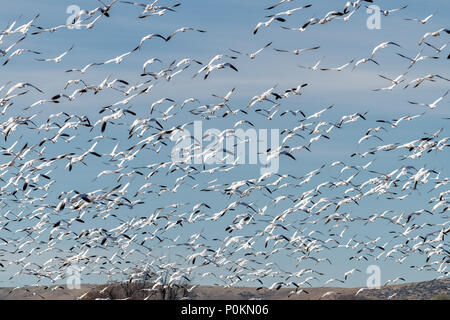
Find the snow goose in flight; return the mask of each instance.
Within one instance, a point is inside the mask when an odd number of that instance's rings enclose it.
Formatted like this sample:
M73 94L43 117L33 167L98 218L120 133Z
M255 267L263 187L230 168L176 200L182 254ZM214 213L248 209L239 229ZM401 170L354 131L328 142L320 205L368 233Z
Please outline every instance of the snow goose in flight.
M319 66L325 57L322 57L315 65L311 66L306 66L298 65L298 67L306 69L311 69L309 70L315 71L319 70Z
M319 118L322 114L323 113L327 110L331 109L334 106L332 105L331 105L327 107L307 117L305 120L308 120L314 118Z
M308 294L310 293L303 289L296 288L296 289L290 292L289 291L288 298L293 295L295 294L296 295L301 295L299 294L304 293Z
M40 14L37 14L34 18L27 23L21 26L20 26L10 33L21 33L25 35L27 34L29 30L32 25L33 22L39 18Z
M446 43L439 48L438 48L435 46L425 41L423 42L428 46L432 48L439 54L447 47L448 43Z
M421 20L416 18L408 18L404 20L410 21L414 21L418 22L422 24L426 24L428 21L429 20L435 15L433 14L431 14L425 18Z
M400 45L396 43L391 41L386 41L388 42L384 42L378 45L374 48L370 57L370 59L372 59L377 51L385 48L389 45L394 45L400 47L401 47Z
M450 29L442 28L438 30L433 32L428 32L424 34L424 35L419 42L419 46L420 44L421 46L425 39L431 36L436 37L441 36L439 35L443 32L447 32L445 33L450 34Z
M45 93L44 92L35 86L30 83L21 82L16 84L8 90L5 96L9 96L14 90L23 88L28 86L33 88L39 92L41 93Z
M437 104L441 101L446 97L450 90L448 90L444 93L445 94L434 101L434 102L430 104L420 103L412 101L409 101L410 104L425 106L431 108L429 109L433 109L436 108Z
M327 292L320 297L322 298L336 294L336 292L332 291L328 291L330 292Z
M163 62L160 59L156 58L152 58L150 59L145 62L144 61L143 68L143 72L145 75L146 71L146 67L152 64L156 61L160 62L161 63Z
M417 62L426 60L427 59L439 59L439 57L435 56L422 56L420 51L414 58L411 58L399 53L396 54L399 55L399 56L410 61L411 61L410 66L407 68L409 69L413 67Z
M53 62L57 63L61 62L62 58L66 55L72 50L74 46L72 45L69 49L58 56L54 58L40 59L34 59L38 61L50 62L54 61Z
M130 51L116 57L108 60L102 63L104 64L108 64L114 62L117 64L120 64L126 56L130 55L131 54L140 48L138 46Z
M312 17L305 23L300 27L296 28L293 28L282 26L283 29L294 31L304 32L309 25L313 25L318 23L319 20L317 18L313 17Z
M290 50L278 49L275 48L274 50L278 52L287 52L285 53L291 52L296 55L300 55L302 53L307 51L316 50L320 48L320 46L318 46L314 47L301 49Z
M341 66L332 68L320 68L321 71L337 71L339 72L346 68L347 66L351 65L354 61L354 59L352 59L352 60L345 64Z
M17 20L15 21L10 24L8 24L8 26L6 30L0 31L0 44L4 43L3 42L3 39L5 35L9 35L11 32L13 27L14 27L17 22ZM20 19L21 15L19 18Z
M377 89L373 90L376 91L388 90L390 91L396 86L402 82L406 80L405 79L401 79L409 72L405 72L394 79L391 79L385 76L381 75L378 76L380 77L391 82L392 84L390 87Z
M381 8L380 12L385 16L388 16L389 14L403 10L407 8L409 6L407 5L403 6L404 7L388 10L382 10ZM369 7L367 6L366 6L367 8Z
M220 64L209 66L209 67L205 74L204 79L206 79L213 70L223 69L227 67L231 68L232 69L237 72L238 72L238 69L236 67L229 63L222 63L224 64Z
M254 60L257 54L258 54L268 47L273 43L271 42L270 42L260 49L252 53L246 53L247 57L248 55L250 59ZM228 49L231 51L238 54L243 54L243 53L232 49Z
M352 71L356 69L356 67L357 67L361 64L369 62L369 61L375 63L373 64L379 65L379 63L374 60L370 58L364 58L359 60L355 63L355 64L352 70Z
M110 18L109 11L111 8L118 0L114 0L110 3L112 4L107 5L100 0L97 0L104 6L98 8L102 14L103 15Z
M152 104L150 108L150 114L152 114L155 107L156 106L160 104L161 104L166 101L175 102L175 101L169 98L162 98Z
M404 89L408 88L411 84L415 83L416 84L412 87L415 88L416 88L421 85L424 81L428 81L435 82L434 77L439 78L446 81L450 81L450 79L445 78L437 74L430 74L423 77L414 79L404 87Z
M281 0L281 1L277 3L266 8L264 9L267 10L271 10L283 4L283 3L292 2L296 0Z
M11 45L6 49L4 50L0 49L0 57L4 56L15 46L26 38L26 36L25 36L21 38Z
M180 5L181 5L181 3L177 3L168 7L164 7L160 6L154 8L156 9L149 13L144 13L150 11L144 11L138 18L142 19L145 18L157 15L158 16L162 16L168 11L174 12L176 11L172 9L174 8Z
M254 29L253 32L254 36L256 34L261 26L269 27L274 20L281 21L279 22L283 22L287 21L283 18L275 17L275 16L264 22L259 22Z
M225 103L229 101L231 96L235 90L235 87L234 87L223 97L219 96L215 94L212 94L212 96L220 99L224 101Z
M30 34L35 35L36 35L47 32L51 32L51 33L55 32L59 29L66 28L70 28L71 25L69 24L65 24L61 25L48 28L44 28L40 26L36 26L34 27L40 31L35 31Z
M347 280L348 276L349 276L356 272L362 272L358 269L354 268L344 273L344 280Z
M141 38L138 48L141 49L143 44L146 40L149 40L153 38L154 37L158 37L166 41L168 41L165 37L159 34L150 34L148 35L147 35Z
M347 12L344 8L344 14L346 14L345 16L340 17L336 17L337 20L343 20L344 22L348 22L353 15L353 14L357 13L356 12L359 8L358 6L357 8L353 10L349 13L347 15L348 10Z
M93 62L95 63L91 63L85 66L81 69L70 69L64 72L74 72L76 71L82 73L80 74L84 74L87 70L89 68L92 66L98 65L102 65L105 63L99 63Z
M176 30L164 40L168 41L174 37L177 33L182 32L190 31L194 31L202 33L203 33L207 32L205 30L197 29L190 27L183 27Z
M3 64L4 65L6 65L12 58L13 57L22 54L24 52L28 52L36 54L40 54L42 53L33 50L25 49L18 49L12 53L11 54Z
M309 5L307 5L295 8L282 12L281 12L274 14L266 16L266 18L270 18L275 16L275 17L283 15L289 16L293 14L292 13L296 12L296 11L308 8L312 6L310 3Z
M23 110L27 110L32 108L37 105L41 105L45 103L59 103L59 101L55 99L50 99L52 100L43 99L45 100L40 100L35 102L29 106L24 108Z

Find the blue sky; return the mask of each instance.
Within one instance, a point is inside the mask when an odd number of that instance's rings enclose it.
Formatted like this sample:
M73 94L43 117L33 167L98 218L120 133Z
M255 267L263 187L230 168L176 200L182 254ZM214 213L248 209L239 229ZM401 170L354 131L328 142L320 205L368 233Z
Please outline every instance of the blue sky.
M302 33L283 29L279 26L298 27L313 16L322 17L329 11L342 9L346 1L298 1L280 6L275 13L312 2L312 7L295 13L284 23L275 22L268 28L262 27L255 36L252 29L270 12L263 9L273 1L222 1L190 0L163 16L138 19L140 8L118 2L111 10L111 18L101 18L92 30L62 30L35 36L29 35L20 47L41 51L43 57L55 57L74 44L74 49L58 64L36 62L32 54L24 53L2 68L2 85L7 81L17 82L26 81L35 84L44 91L44 95L30 94L16 99L15 105L2 118L3 122L13 115L24 114L21 107L62 92L66 80L82 78L89 84L99 84L108 74L135 84L141 82L142 63L153 56L164 61L151 67L157 69L168 65L174 60L190 57L206 63L217 54L232 54L231 49L252 53L272 41L272 45L253 60L244 55L231 62L239 69L237 73L228 69L216 71L206 82L202 77L190 78L198 68L195 64L170 82L159 80L150 95L140 96L129 105L141 116L148 116L150 104L163 97L169 97L179 103L190 97L198 98L204 105L220 102L210 94L225 95L232 87L236 88L230 103L233 109L245 108L251 98L276 85L279 92L307 82L303 95L283 100L282 109L300 109L309 115L329 105L335 106L319 120L337 122L344 115L368 111L366 119L332 131L330 141L319 141L310 153L300 150L295 160L280 158L280 174L288 173L300 176L327 163L325 170L306 186L299 189L280 190L274 197L285 193L300 194L339 174L338 168L329 168L329 164L338 160L355 165L362 165L374 158L358 159L349 157L354 151L363 152L380 144L377 140L370 140L357 147L357 142L369 127L377 127L379 119L393 120L406 114L415 115L426 110L422 107L410 105L407 101L432 102L449 88L448 82L440 80L407 90L397 87L391 92L376 92L372 90L390 85L379 74L394 78L407 70L409 62L395 54L400 53L413 57L420 49L418 42L424 33L448 26L450 7L449 1L408 1L408 8L381 19L381 30L369 30L366 26L367 15L363 7L347 23L336 21L318 26L312 26ZM319 254L332 260L334 265L306 263L300 267L313 267L326 274L323 280L333 277L342 278L343 273L354 267L364 270L371 264L379 265L382 271L382 282L402 275L410 282L436 278L436 273L416 270L408 266L423 264L424 256L411 256L406 264L399 265L388 260L349 262L350 251L332 249ZM97 1L19 1L9 4L0 13L1 29L21 15L18 25L26 22L39 12L38 25L46 27L64 24L68 16L66 9L70 4L89 10L97 6ZM86 192L116 185L115 180L105 176L93 183L93 179L105 166L102 159L90 158L88 167L78 163L70 173L60 164L51 174L57 181L47 202L60 192L74 189ZM155 208L174 203L207 201L215 206L209 213L218 212L230 202L240 200L235 196L230 199L221 194L203 193L183 185L177 193L159 196L149 195L146 204L131 210L121 208L116 214L125 220L151 214ZM442 137L448 136L449 98L420 118L379 134L385 143L403 143L423 137L424 132L434 132L443 127ZM96 95L79 96L74 102L39 106L24 113L28 115L40 112L36 121L46 121L48 115L61 111L88 116L94 123L99 117L98 110L123 98L119 92L105 90ZM353 216L367 217L373 213L394 210L396 215L428 207L430 184L402 201L371 197L344 209ZM438 154L433 152L413 161L399 161L400 151L376 153L372 170L389 173L402 165L426 166L441 171L441 178L448 176L448 149ZM183 25L203 29L206 33L189 32L178 34L168 43L155 38L144 43L143 48L125 59L122 63L94 66L84 75L63 72L71 68L80 68L91 62L101 62L133 49L142 37L151 33L169 34ZM364 64L354 71L349 68L341 72L315 72L297 67L301 65L311 66L323 56L323 67L334 67L369 56L374 47L385 40L400 43L401 48L389 47L378 52L375 58L381 65ZM203 232L208 239L228 236L224 229L233 221L234 213L217 223L202 222L171 230L165 236L186 238L197 232ZM366 225L356 222L342 239L343 243L353 235L376 237L383 234L388 241L393 238L389 231L404 231L387 224L385 220ZM438 60L428 60L417 63L407 74L408 81L433 72L448 78L448 48ZM215 178L222 183L259 177L259 166L243 165L228 173L200 177L196 183L203 185ZM86 149L93 144L85 142L93 135L101 135L98 127L91 132L84 131L70 144L61 142L47 147L46 152L50 156L73 151L75 147ZM276 117L270 122L250 109L247 118L259 128L291 128L299 124L299 117ZM137 142L135 138L127 140L127 126L109 126L106 135L119 137L121 151ZM9 276L18 270L13 267L0 274L0 286L11 286L34 283L33 277L22 276L9 281ZM22 141L37 143L42 138L28 129L19 129L0 145L8 147L23 134ZM168 160L168 153L164 151L158 155L150 152L144 153L131 164L130 168ZM203 121L203 128L229 129L241 118L237 116ZM263 263L276 261L283 270L296 271L295 260L281 251ZM74 231L96 227L113 228L119 221L97 219L80 226L74 226ZM167 128L195 119L186 109L163 125ZM298 56L276 52L272 48L296 49L318 46L322 48ZM446 223L448 215L418 216L416 223ZM182 248L164 249L154 248L155 257L164 254L177 261L176 253L187 254ZM364 286L367 276L364 272L350 278L344 286ZM289 207L291 203L287 200L268 210L268 220ZM405 1L376 1L382 9L402 7ZM245 199L262 208L268 199L259 193ZM117 142L104 140L95 151L109 153ZM299 230L328 232L329 225L299 226ZM178 176L170 177L161 174L154 177L154 183L171 184ZM403 19L408 18L423 18L432 13L436 15L425 25ZM449 35L443 34L437 38L427 39L437 46L449 42ZM105 275L85 275L84 282L104 282ZM132 182L131 189L135 190L145 182L137 176ZM265 227L256 225L236 235L256 232ZM47 254L26 261L44 261L53 254ZM216 279L206 277L201 283L214 284ZM134 120L128 116L120 120L128 125ZM300 213L286 222L293 223L302 217ZM322 195L330 198L337 195L330 190ZM74 243L61 241L61 248L69 247ZM431 48L424 48L424 54L435 55ZM360 175L359 184L370 178ZM171 104L166 103L157 109L164 110ZM291 236L295 230L295 225L288 229ZM262 104L252 108L267 107L271 104ZM114 252L114 247L99 252ZM435 231L433 227L418 232ZM5 38L2 48L11 40ZM54 223L60 217L50 217ZM342 178L351 176L347 171Z

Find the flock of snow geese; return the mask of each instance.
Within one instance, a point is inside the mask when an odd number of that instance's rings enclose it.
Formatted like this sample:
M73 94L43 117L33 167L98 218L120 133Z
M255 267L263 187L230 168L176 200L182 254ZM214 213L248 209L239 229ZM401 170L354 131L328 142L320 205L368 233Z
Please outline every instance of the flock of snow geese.
M208 28L186 27L170 29L167 34L153 33L143 36L133 48L113 58L96 59L84 66L61 69L62 76L76 76L49 92L43 83L27 80L15 84L4 76L0 81L0 139L0 283L4 286L27 284L55 289L66 279L68 266L78 266L82 280L87 276L137 281L152 273L155 284L173 286L184 282L277 289L292 288L290 295L306 295L308 286L345 284L371 264L393 263L406 270L427 271L436 278L449 276L449 219L448 158L449 137L444 136L447 128L422 129L422 119L433 115L446 123L449 77L444 72L418 75L407 80L422 62L448 61L446 50L450 29L430 27L434 14L423 18L400 19L406 24L419 23L425 34L417 36L418 54L395 53L403 44L389 39L366 51L371 54L336 67L323 67L323 56L319 53L315 65L300 62L304 54L321 52L321 44L307 48L279 48L273 40L253 53L229 47L206 62L196 58L186 58L169 63L162 57L149 56L133 77L124 78L106 74L98 85L89 80L89 73L100 73L106 64L119 64L147 48L177 41L185 33L207 37ZM330 112L343 112L336 106L322 106L310 113L304 108L289 108L289 99L298 98L311 87L305 75L349 72L369 66L383 70L380 50L409 63L399 76L378 75L390 86L374 89L380 94L436 86L444 88L434 101L405 101L412 112L395 119L374 119L367 110L326 119ZM283 121L279 148L266 150L272 158L281 158L280 170L243 179L242 165L227 160L234 152L226 149L217 165L175 162L169 157L177 135L185 129L192 128L194 120L215 123L235 118L234 127L220 131L215 140L221 142L240 128L264 128L264 124L277 119ZM41 25L39 13L23 24L17 19L0 32L0 63L2 68L13 68L19 55L26 55L33 63L64 66L64 62L75 50L77 44L65 46L56 58L26 47L27 40L55 34L60 30L78 27L94 32L105 19L114 19L120 6L139 9L138 22L179 14L187 3L159 4L161 0L145 3L114 0L90 10L81 10L70 23L52 27ZM151 93L161 84L174 83L172 79L188 74L187 80L205 82L225 76L239 76L240 64L252 64L258 56L269 51L281 58L291 55L298 56L299 84L285 90L274 85L247 99L248 105L232 102L239 85L212 94L213 102L194 96L179 100L172 97L155 98ZM248 33L250 37L272 30L299 35L324 25L346 23L376 1L363 0L349 1L344 6L319 17L300 18L296 15L312 13L313 4L296 6L297 0L282 0L260 9L266 16ZM318 163L314 170L307 172L303 169L302 158L312 157L321 144L329 144L356 124L364 126L363 135L355 139L356 150L329 163ZM89 116L77 110L76 103L87 96L97 99L120 96L116 101L93 104L94 114ZM407 13L408 6L380 12L387 19L396 19L399 11ZM414 132L405 137L396 133L409 121L415 124ZM202 160L217 156L217 150L211 145L201 150ZM393 279L384 279L380 285L409 281L406 272ZM417 210L403 209L400 205L418 196ZM397 159L380 165L391 169L378 169L376 165L390 154ZM444 164L443 168L432 167L436 160ZM385 211L381 205L397 204ZM343 256L346 262L333 266ZM375 146L365 149L369 141Z

